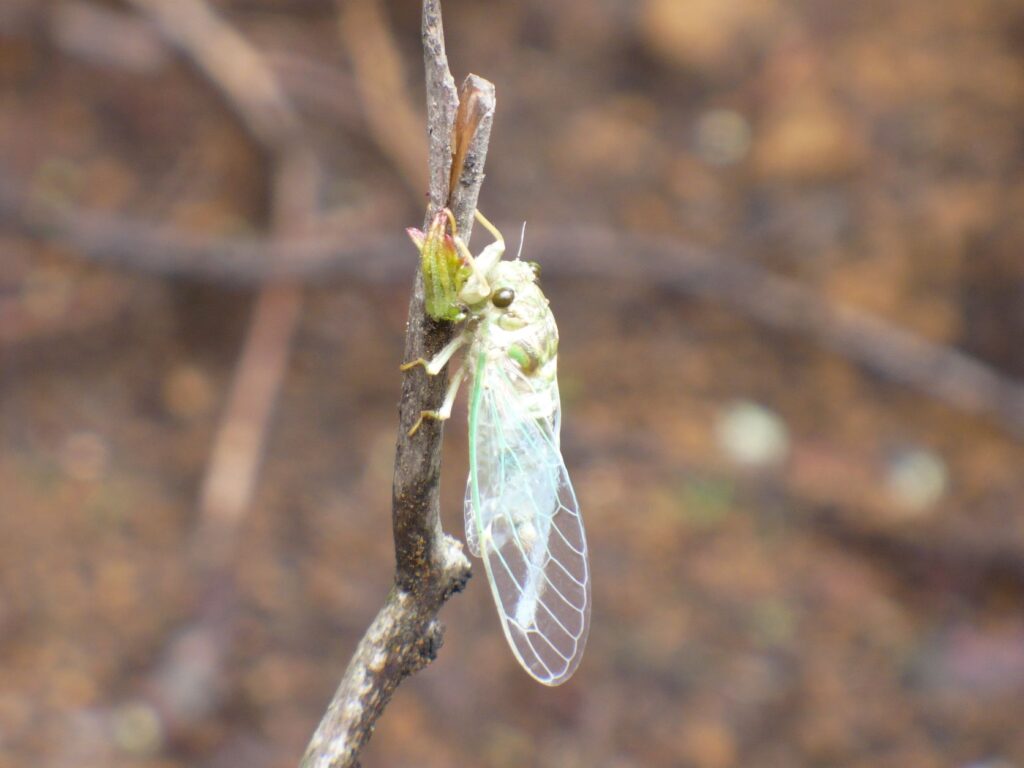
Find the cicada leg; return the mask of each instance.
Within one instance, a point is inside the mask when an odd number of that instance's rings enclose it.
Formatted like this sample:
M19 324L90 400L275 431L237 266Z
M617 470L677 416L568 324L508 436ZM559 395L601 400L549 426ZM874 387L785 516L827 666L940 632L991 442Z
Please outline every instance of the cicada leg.
M456 371L451 380L441 408L437 410L423 410L417 420L407 433L411 438L421 426L424 420L429 419L439 421L443 421L450 418L457 392L465 375L466 368L464 364Z
M440 372L453 356L469 339L468 333L462 332L447 344L429 361L422 357L401 365L399 370L406 372L419 365L423 366L428 375L434 376Z
M500 261L505 251L505 242L499 230L478 210L474 213L476 218L494 238L494 242L485 247L475 259L476 266L485 276Z
M466 304L470 306L477 304L489 297L491 293L491 289L487 281L486 277L493 268L501 259L505 250L504 240L498 229L477 210L475 214L477 219L488 231L495 238L494 242L485 247L477 257L472 256L464 242L460 238L456 238L456 243L464 260L471 266L471 274L459 294L460 299Z

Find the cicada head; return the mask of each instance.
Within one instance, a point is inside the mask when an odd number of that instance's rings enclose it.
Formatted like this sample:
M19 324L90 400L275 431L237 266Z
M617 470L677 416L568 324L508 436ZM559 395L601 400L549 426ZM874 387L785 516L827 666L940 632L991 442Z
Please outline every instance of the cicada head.
M421 253L421 265L424 282L426 312L434 320L456 321L463 317L464 312L459 300L459 293L469 276L470 268L464 261L454 235L448 232L452 214L445 208L434 216L426 233L410 227L407 232Z

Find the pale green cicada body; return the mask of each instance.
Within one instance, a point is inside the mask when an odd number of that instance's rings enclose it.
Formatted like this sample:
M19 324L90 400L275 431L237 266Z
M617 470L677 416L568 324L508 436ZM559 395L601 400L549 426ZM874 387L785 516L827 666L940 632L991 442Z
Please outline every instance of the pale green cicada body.
M469 347L439 411L424 412L423 418L448 419L457 389L468 372L472 379L469 407L469 475L465 497L466 540L472 555L482 558L506 638L517 660L532 677L547 685L560 685L572 675L581 660L588 633L591 601L586 537L576 497L560 452L560 399L556 375L558 330L548 302L537 283L538 266L521 260L502 261L504 242L497 230L478 213L477 217L496 239L475 259L456 234L453 242L470 271L459 291L459 306L467 321L459 335L431 361L417 360L402 367L424 366L429 374L437 374L460 348Z

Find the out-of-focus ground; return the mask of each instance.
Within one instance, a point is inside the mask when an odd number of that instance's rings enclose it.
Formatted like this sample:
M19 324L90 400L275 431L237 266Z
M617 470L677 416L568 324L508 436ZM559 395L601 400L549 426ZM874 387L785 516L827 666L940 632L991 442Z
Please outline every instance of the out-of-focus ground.
M1024 766L1024 445L998 420L964 412L861 368L800 332L772 331L753 314L665 291L644 276L644 262L621 252L630 280L575 279L563 268L544 281L562 330L563 447L589 530L595 605L587 657L573 681L552 691L528 680L505 647L482 575L444 609L447 639L436 663L401 686L365 753L365 766L875 766ZM252 507L239 527L234 571L213 581L195 566L196 499L249 314L251 286L93 265L73 243L30 236L9 220L0 230L0 767L293 766L393 576L390 488L405 311L416 255L385 281L319 278L310 284ZM828 0L526 0L499 4L449 0L444 5L450 59L457 79L471 69L497 83L499 101L481 206L510 236L528 219L526 253L544 263L529 234L586 224L702 245L794 279L816 295L977 357L1010 379L1024 376L1024 6L1009 0L832 3ZM0 166L5 187L50 203L209 236L239 237L267 232L269 168L217 91L131 12L118 4L4 0L0 5ZM322 0L226 0L215 5L278 69L325 170L319 199L341 242L354 235L344 211L363 207L359 235L392 235L422 220L422 199L367 128L333 3ZM192 624L214 589L232 593L225 654L214 658L214 693L184 675L159 677L168 649ZM405 0L386 7L415 106L422 111L417 3ZM459 414L446 430L444 520L460 536L466 421ZM197 714L181 723L161 719L161 685ZM203 659L204 645L176 645Z

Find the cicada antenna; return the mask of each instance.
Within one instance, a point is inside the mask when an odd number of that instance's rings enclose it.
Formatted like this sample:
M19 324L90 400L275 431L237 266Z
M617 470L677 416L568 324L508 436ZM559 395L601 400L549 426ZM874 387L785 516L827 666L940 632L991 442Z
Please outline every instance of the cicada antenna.
M525 237L526 222L524 219L523 225L522 223L520 242L517 252L516 258L517 262L519 260L523 249Z

